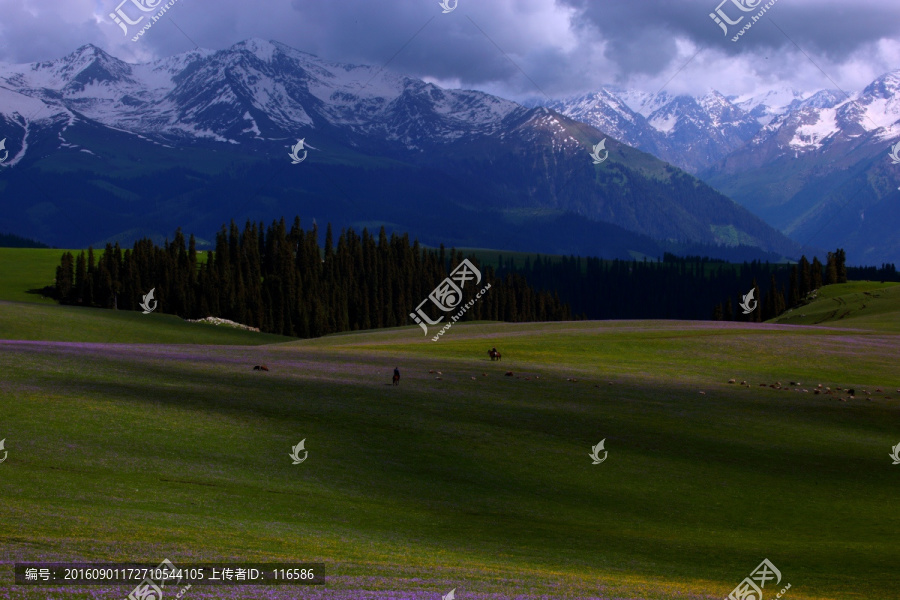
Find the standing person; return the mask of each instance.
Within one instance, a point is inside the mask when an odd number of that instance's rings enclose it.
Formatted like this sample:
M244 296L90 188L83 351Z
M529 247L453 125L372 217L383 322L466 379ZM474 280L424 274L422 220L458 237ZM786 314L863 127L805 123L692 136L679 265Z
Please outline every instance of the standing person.
M393 385L397 385L399 384L400 376L399 368L395 367L393 375Z

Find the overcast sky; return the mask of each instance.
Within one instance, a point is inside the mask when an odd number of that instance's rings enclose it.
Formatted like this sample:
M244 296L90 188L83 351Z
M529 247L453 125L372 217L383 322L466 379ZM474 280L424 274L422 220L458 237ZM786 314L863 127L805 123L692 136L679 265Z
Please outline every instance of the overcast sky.
M456 10L444 15L437 0L177 0L175 6L137 42L132 42L109 16L123 0L0 0L0 61L20 63L53 60L89 42L128 62L141 62L190 50L195 46L219 50L250 37L275 40L330 60L381 66L394 57L388 68L446 86L478 89L517 100L544 95L559 97L587 92L609 83L654 93L664 86L668 92L702 94L713 88L727 95L743 95L783 86L806 92L837 86L847 91L857 91L885 72L900 69L900 0L780 0L735 43L730 37L766 4L764 0L726 0L720 10L733 21L744 14L741 24L729 28L728 38L710 16L722 0L459 0ZM161 0L128 0L123 9L129 15L141 14L130 2L155 4ZM735 3L757 8L743 13Z

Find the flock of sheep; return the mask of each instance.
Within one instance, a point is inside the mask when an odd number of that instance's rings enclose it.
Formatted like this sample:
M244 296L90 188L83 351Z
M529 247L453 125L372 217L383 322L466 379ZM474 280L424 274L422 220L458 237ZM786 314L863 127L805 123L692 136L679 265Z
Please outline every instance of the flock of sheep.
M838 400L844 402L856 399L856 392L855 388L845 388L839 387L831 388L819 383L816 387L812 388L812 392L816 395L839 395ZM809 393L810 389L799 387L803 384L800 382L791 381L788 386L783 386L780 381L772 384L760 383L759 387L769 387L777 390L792 391L802 393ZM872 400L872 392L865 390L860 390L867 400ZM884 399L891 399L891 396L884 395L885 393L881 388L877 388L874 393L883 395ZM741 381L739 385L749 387L751 386L746 381ZM729 379L728 384L736 384L736 379ZM896 392L900 395L900 388ZM843 397L845 392L848 397Z

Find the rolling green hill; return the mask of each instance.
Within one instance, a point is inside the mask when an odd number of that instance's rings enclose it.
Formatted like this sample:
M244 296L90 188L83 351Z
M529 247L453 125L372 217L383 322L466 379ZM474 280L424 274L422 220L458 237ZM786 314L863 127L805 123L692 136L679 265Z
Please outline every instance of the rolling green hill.
M457 598L703 599L724 597L766 557L791 585L786 599L895 598L896 474L888 454L900 438L895 419L900 406L900 285L860 282L824 287L815 301L768 324L652 321L511 324L459 323L436 344L414 326L299 340L183 322L175 316L69 307L15 300L42 282L61 250L0 251L0 434L9 458L0 465L0 532L6 561L248 561L325 562L326 596L341 599L436 598L457 587ZM10 569L0 569L0 598L122 599L131 587L13 588ZM189 598L258 598L262 588L194 588ZM271 600L313 596L308 589L264 588ZM287 454L303 439L310 459L295 466ZM595 466L587 454L602 439L609 459ZM491 363L485 351L495 345L503 352L503 362ZM394 365L404 374L397 389L387 383ZM271 367L267 374L250 370L260 362Z
M0 300L27 302L38 302L46 304L56 304L50 299L44 298L38 293L28 290L38 290L49 285L54 285L56 268L60 263L60 258L66 250L50 249L15 248L0 248Z
M826 286L819 291L815 300L806 305L792 310L773 320L773 323L797 325L826 325L834 327L863 328L900 333L900 284L862 281L855 281L844 284Z
M39 312L44 323L77 338L131 343L0 342L0 436L10 457L0 465L0 529L6 561L61 560L202 562L216 560L323 561L329 598L436 598L453 588L464 598L723 598L766 557L791 585L787 598L895 598L896 475L887 455L900 438L895 422L900 403L900 335L830 328L652 321L539 324L458 324L436 344L415 328L356 333L268 346L195 346L197 326L177 328L158 316L82 310L76 317L59 307L4 302L0 330L17 332L23 306ZM0 598L123 598L131 587L10 588L10 569L0 570ZM191 588L195 598L258 598L263 588ZM817 384L860 390L855 400L811 393ZM310 590L264 588L269 599L313 597ZM591 465L590 448L605 438L608 461ZM303 439L310 458L293 466L289 449ZM797 391L759 387L759 383L802 381ZM491 364L485 351L495 345L503 352L503 362ZM153 337L154 326L165 332L165 343L135 343ZM404 374L397 389L387 383L394 365ZM272 369L266 374L248 368L262 361Z
M204 323L189 323L176 316L154 313L147 315L134 311L114 311L102 309L52 305L44 306L34 303L0 301L0 340L58 341L63 342L172 344L218 344L251 346L289 341L295 339L276 335L247 331Z

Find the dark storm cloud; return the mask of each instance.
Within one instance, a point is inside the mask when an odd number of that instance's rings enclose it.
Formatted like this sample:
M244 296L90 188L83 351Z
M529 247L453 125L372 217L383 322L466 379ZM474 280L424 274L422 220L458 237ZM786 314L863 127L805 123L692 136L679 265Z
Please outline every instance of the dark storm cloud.
M761 24L755 28L752 44L744 44L750 37L736 44L730 42L709 16L720 4L721 0L641 0L637 2L611 2L592 0L560 0L560 4L577 9L583 20L590 23L606 39L611 41L612 55L622 61L635 60L625 54L632 52L645 59L647 69L656 69L670 52L669 44L661 43L667 38L681 37L693 40L698 45L735 54L767 48L774 50L791 47L791 39L814 53L830 53L833 58L839 59L880 38L897 38L900 33L900 3L889 0L779 0L765 15ZM729 0L721 8L734 19L757 12L741 12ZM766 2L758 0L745 1L745 5L762 7ZM648 39L647 32L659 33L655 43ZM771 24L767 20L776 23L784 32Z
M93 43L124 60L141 61L182 52L195 46L221 50L247 38L273 39L333 61L382 65L390 61L390 69L449 85L481 89L513 97L568 94L591 90L606 82L652 90L673 78L671 87L701 93L712 87L737 93L748 93L748 78L771 85L787 81L799 89L831 87L804 53L848 88L900 65L900 3L893 0L780 0L737 44L730 41L709 16L721 0L460 0L456 11L443 15L437 0L265 0L261 2L182 0L136 44L125 37L108 16L121 0L0 0L0 61L19 62L48 60L66 55L84 43ZM735 16L740 14L728 0L722 8ZM699 49L702 53L680 72Z

